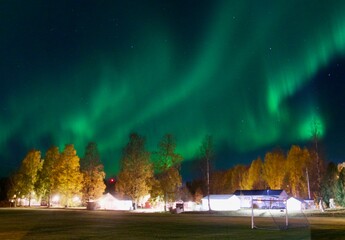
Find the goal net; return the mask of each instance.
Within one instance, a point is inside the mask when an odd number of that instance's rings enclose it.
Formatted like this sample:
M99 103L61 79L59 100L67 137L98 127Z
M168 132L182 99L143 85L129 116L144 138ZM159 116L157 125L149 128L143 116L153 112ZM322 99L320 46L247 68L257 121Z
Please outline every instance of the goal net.
M286 206L286 200L280 199L268 199L270 200L262 199L254 199L253 197L251 207L251 229L260 229L283 230L290 229L288 228L308 227L309 225L308 221L302 210L296 210L289 212Z

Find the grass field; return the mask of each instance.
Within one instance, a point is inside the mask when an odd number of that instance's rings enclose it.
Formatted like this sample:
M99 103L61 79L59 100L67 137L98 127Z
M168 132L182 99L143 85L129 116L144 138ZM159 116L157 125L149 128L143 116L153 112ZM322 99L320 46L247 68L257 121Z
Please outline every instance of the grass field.
M284 230L268 230L250 229L250 217L230 216L225 214L191 213L176 214L164 213L141 213L110 211L95 211L64 209L25 209L21 208L11 209L0 209L0 239L174 239L293 239L345 239L345 219L343 215L316 215L307 218L311 226L304 228L299 228ZM267 221L267 219L257 220L258 221Z

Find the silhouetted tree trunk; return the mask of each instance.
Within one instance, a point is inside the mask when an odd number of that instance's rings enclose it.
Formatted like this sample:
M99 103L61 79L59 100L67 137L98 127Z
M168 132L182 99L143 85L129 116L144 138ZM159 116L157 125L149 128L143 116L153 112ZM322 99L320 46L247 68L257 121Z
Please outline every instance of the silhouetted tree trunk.
M211 161L213 161L214 157L213 141L212 137L208 135L208 136L205 137L200 148L200 155L201 161L205 167L206 188L208 199L208 210L211 211L210 196L210 179L211 165Z

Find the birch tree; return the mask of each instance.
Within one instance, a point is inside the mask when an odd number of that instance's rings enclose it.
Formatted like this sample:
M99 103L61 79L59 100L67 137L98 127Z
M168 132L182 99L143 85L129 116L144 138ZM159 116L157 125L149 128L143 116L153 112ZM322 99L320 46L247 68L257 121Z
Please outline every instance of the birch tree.
M306 148L302 149L299 146L293 145L290 149L287 156L287 164L288 178L288 182L290 187L290 191L293 196L302 197L306 197L308 192L308 184L306 174L306 168L310 159L309 151Z
M265 182L263 179L263 165L262 161L260 157L259 156L256 160L252 161L252 162L248 171L247 184L247 189L264 189L265 187Z
M105 176L104 167L101 162L100 157L96 143L91 142L86 146L84 158L81 161L81 171L83 175L83 183L82 192L83 196L82 198L84 203L93 200L97 199L101 197L106 187L104 183Z
M278 149L274 151L266 153L263 166L263 174L265 181L271 189L281 189L283 188L283 184L286 173L285 166L286 168L286 159L285 154L280 150Z

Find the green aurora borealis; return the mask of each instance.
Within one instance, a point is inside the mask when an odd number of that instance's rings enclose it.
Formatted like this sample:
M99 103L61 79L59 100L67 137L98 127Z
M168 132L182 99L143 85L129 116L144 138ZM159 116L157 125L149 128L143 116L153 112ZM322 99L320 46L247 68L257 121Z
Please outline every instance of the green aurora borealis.
M2 164L0 175L6 175L17 167L29 149L36 148L45 151L52 144L58 145L61 151L65 143L74 143L80 157L84 156L84 148L89 141L97 142L107 175L117 174L121 150L127 142L129 133L134 131L146 137L148 150L155 150L157 143L165 133L173 133L176 137L179 152L189 161L195 157L204 135L211 134L214 138L219 159L218 166L229 167L239 162L250 163L252 154L279 146L306 143L310 140L310 128L312 120L316 119L320 122L325 144L332 145L337 124L345 121L340 107L345 101L336 106L327 101L332 97L324 87L328 84L338 86L337 97L343 88L341 81L344 76L337 72L336 77L328 71L345 65L345 1L272 1L151 1L1 1L0 42L1 55L0 76L2 86L0 92L0 157ZM345 157L340 151L335 150L336 158ZM336 140L337 144L345 142L345 138Z

